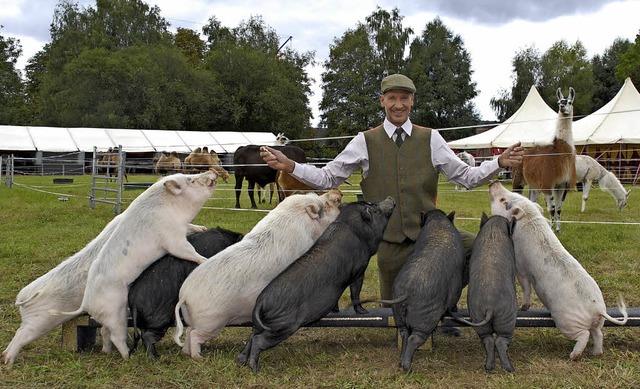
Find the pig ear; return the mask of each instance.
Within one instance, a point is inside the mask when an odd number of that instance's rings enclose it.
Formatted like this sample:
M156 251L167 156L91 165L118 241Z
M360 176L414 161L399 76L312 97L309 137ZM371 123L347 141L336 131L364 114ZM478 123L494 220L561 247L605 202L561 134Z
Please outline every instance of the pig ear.
M485 212L483 210L481 218L480 229L489 219L489 218Z
M447 215L447 218L452 222L454 221L455 211L453 211Z
M536 207L536 208L540 213L540 214L544 215L544 211L541 205L537 203L534 203Z
M525 212L518 206L514 206L511 208L511 212L512 220L519 220L523 217L525 216Z
M423 211L421 211L420 216L420 227L423 227L425 225L426 221L426 217L427 213Z
M307 206L304 208L311 219L317 219L321 217L320 210L321 212L321 208L320 206L319 208L317 204L311 204Z
M371 214L370 207L366 207L361 213L363 220L365 220L365 222L370 222L373 218Z
M176 195L180 194L182 190L182 186L174 179L170 179L165 182L164 185L167 190L173 194Z

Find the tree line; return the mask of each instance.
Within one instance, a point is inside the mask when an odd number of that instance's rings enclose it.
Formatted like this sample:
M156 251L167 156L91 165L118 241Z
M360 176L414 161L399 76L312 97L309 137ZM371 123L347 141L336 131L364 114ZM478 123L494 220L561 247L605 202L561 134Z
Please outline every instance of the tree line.
M305 68L316 63L314 51L299 52L280 43L279 34L256 15L234 27L223 26L215 16L210 17L200 33L194 30L179 28L172 34L157 5L152 7L140 0L97 0L95 7L82 7L70 0L59 0L55 8L50 29L51 40L28 61L23 74L15 66L23 50L17 39L0 35L0 124L53 126L226 131L284 132L291 139L314 138L318 133L310 128L311 112L309 105L312 81ZM403 17L397 7L389 11L378 7L368 17L333 40L321 77L320 127L330 136L347 136L379 124L384 116L378 101L380 80L387 74L401 72L413 79L419 91L411 118L417 123L437 128L460 127L480 124L479 114L472 101L478 94L469 53L465 48L463 38L452 31L438 17L428 22L420 34L402 25ZM501 122L519 109L531 86L535 85L549 106L556 106L555 90L560 86L572 86L580 92L575 103L575 115L586 115L606 104L617 92L629 75L637 86L640 81L640 32L634 42L618 38L602 53L589 59L581 42L569 43L561 39L542 54L533 44L518 51L512 61L512 86L491 99L492 108ZM472 128L443 133L449 140L471 135Z

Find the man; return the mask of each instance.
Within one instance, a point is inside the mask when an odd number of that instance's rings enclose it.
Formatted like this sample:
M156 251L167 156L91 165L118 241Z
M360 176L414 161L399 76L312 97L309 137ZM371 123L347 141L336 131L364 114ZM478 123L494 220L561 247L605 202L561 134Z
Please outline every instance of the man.
M459 159L436 130L412 124L409 117L416 89L412 80L400 73L384 77L381 83L380 105L385 109L386 117L383 124L373 129L359 133L335 159L322 168L307 164L298 164L284 156L280 151L267 147L262 148L261 155L265 162L273 168L286 171L307 185L320 189L336 188L360 167L363 179L360 184L365 200L375 203L389 196L393 197L397 204L377 253L380 276L380 291L382 299L392 299L393 280L412 251L420 229L420 212L436 208L438 173L442 172L449 182L469 188L484 184L501 168L518 166L522 161L523 149L519 143L509 147L496 159L483 162L479 167L470 167ZM475 234L461 231L466 252L470 253Z

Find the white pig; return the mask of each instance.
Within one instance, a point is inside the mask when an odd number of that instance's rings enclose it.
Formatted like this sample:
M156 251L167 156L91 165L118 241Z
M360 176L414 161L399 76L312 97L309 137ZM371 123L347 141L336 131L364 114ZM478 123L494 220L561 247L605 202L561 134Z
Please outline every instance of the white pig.
M510 192L497 181L493 181L489 187L492 214L516 220L512 238L514 243L517 278L523 290L523 303L520 309L527 310L531 304L531 288L533 287L544 306L549 310L556 325L564 335L577 342L570 355L570 360L577 360L584 350L591 334L593 341L592 355L600 355L603 351L602 345L603 339L602 329L605 318L618 326L627 323L628 316L624 302L620 297L620 309L624 319L616 319L608 315L601 291L596 282L581 265L562 245L543 214L542 206L518 194Z
M113 343L124 358L128 358L129 350L126 343L127 335L127 307L128 287L149 265L167 253L179 258L199 263L205 262L206 258L198 254L186 238L186 232L194 227L190 223L215 189L217 176L214 172L208 171L204 173L191 175L177 174L160 179L134 200L122 214L118 223L89 269L81 307L72 312L50 311L54 314L74 316L86 311L102 324L103 352L110 352Z
M2 363L12 365L20 351L23 347L49 332L70 318L51 314L49 310L69 310L76 309L80 306L86 283L87 271L110 236L122 216L118 215L84 248L26 286L18 293L15 304L19 309L22 321L12 340L2 354Z
M178 303L175 308L177 327L174 339L178 345L183 346L182 352L200 360L200 348L202 343L217 336L227 324L239 324L252 321L252 313L257 297L267 284L296 259L308 250L328 226L339 214L338 206L342 197L341 191L334 189L320 196L314 193L292 195L284 200L264 217L241 241L223 250L195 269L184 282L180 290ZM180 309L188 326L184 344L180 339L184 329L180 315Z

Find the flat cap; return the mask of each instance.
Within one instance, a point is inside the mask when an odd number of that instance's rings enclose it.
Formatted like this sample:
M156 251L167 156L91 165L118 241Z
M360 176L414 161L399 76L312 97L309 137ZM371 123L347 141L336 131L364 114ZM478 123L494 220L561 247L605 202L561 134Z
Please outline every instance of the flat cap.
M381 85L381 90L383 94L389 90L396 89L405 90L413 93L417 92L415 86L412 80L405 76L401 74L394 74L386 77L382 80Z

